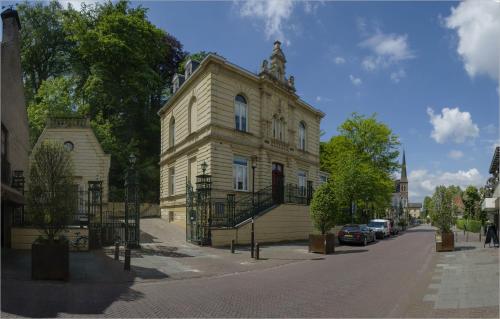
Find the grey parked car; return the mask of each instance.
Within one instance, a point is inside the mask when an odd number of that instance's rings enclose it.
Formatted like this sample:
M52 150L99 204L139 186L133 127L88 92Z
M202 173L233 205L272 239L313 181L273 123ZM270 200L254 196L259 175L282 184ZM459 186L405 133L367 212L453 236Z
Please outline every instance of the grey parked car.
M351 243L355 243L365 245L376 240L375 233L364 224L359 225L357 224L347 224L341 229L338 234L339 244Z

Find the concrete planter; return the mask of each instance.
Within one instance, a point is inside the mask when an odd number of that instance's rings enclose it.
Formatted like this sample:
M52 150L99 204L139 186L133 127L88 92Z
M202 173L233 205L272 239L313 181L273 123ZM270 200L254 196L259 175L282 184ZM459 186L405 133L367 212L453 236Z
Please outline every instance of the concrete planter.
M443 233L439 232L436 232L436 251L439 252L454 251L454 233L452 232Z
M319 253L326 254L334 253L335 247L335 238L334 234L328 234L322 235L310 234L309 237L309 252Z
M37 280L69 280L69 247L67 242L63 243L33 243L31 252L32 260L32 279Z

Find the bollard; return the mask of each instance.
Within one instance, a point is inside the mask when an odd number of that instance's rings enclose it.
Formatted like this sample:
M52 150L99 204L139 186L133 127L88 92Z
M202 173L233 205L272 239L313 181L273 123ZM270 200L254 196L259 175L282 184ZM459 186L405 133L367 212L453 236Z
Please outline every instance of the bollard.
M125 247L125 255L124 270L130 271L131 256L131 252L130 248L127 243L127 245Z
M232 254L233 254L235 253L234 240L231 240L230 249Z
M254 258L254 250L255 244L254 227L254 221L252 217L251 226L251 258Z
M114 258L115 260L119 260L119 245L120 245L119 241L116 241L115 243L115 247Z
M258 260L259 260L260 254L260 248L259 243L256 243L255 248L256 249L255 254L255 259Z

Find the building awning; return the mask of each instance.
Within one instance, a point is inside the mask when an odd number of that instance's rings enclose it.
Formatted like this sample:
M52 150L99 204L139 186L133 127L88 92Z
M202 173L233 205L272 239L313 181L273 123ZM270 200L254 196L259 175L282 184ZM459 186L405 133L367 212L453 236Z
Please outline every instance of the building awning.
M1 193L2 201L4 202L8 202L12 203L16 205L24 205L25 203L25 198L23 194L18 190L11 187L7 185L2 183L1 186Z

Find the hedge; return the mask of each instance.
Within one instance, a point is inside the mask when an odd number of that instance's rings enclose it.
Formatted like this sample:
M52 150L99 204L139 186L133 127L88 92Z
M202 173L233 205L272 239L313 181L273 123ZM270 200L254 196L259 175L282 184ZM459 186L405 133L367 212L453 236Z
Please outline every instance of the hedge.
M466 230L475 233L479 233L481 230L481 221L475 220L469 220L461 219L457 219L456 224L457 228L461 230L465 229L464 228L464 226L466 226Z

